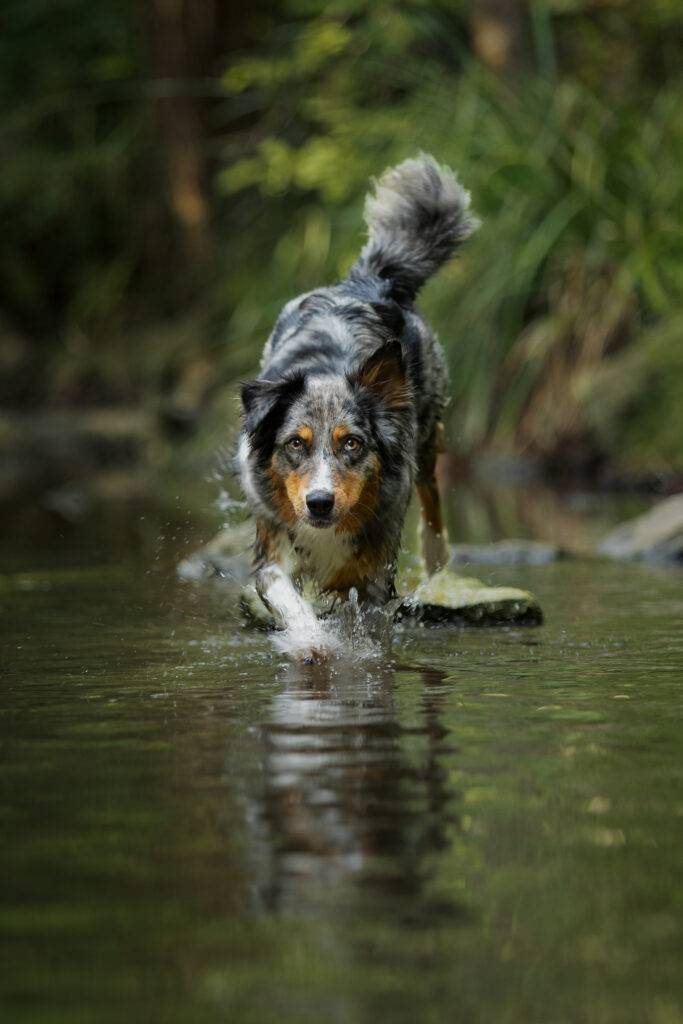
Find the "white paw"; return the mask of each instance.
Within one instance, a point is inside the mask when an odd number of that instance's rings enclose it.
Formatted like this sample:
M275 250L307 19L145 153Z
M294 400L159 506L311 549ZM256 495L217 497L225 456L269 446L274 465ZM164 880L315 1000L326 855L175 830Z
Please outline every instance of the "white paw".
M324 628L317 620L313 623L307 622L294 622L289 624L286 629L273 635L272 639L277 650L294 660L309 663L318 663L328 661L340 653L340 646L335 636Z

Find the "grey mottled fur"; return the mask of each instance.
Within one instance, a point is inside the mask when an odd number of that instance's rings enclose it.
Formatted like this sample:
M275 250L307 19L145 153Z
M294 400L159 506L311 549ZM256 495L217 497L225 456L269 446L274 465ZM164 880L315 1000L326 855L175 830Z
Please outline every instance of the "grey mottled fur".
M423 154L419 158L405 161L395 168L387 170L376 185L375 192L367 195L365 207L365 219L369 229L369 237L356 266L385 279L391 278L394 296L412 300L426 280L451 257L456 247L476 229L479 221L470 213L470 196L448 169L442 168L430 157Z
M386 551L387 573L379 588L387 592L391 586L394 560L412 488L435 445L435 434L447 400L447 374L442 347L412 303L420 287L449 257L478 224L469 211L469 196L449 170L441 167L430 157L422 155L385 172L366 201L365 215L370 237L345 279L332 286L319 288L286 303L262 352L260 379L243 387L245 410L238 463L244 491L255 515L277 525L277 513L270 500L266 461L294 423L305 420L319 429L320 435L341 419L357 424L359 433L369 437L382 459L382 488L378 513L355 541L359 549L372 543ZM361 368L380 347L398 343L412 400L401 410L387 408L356 385ZM322 445L319 455L321 467L329 456Z

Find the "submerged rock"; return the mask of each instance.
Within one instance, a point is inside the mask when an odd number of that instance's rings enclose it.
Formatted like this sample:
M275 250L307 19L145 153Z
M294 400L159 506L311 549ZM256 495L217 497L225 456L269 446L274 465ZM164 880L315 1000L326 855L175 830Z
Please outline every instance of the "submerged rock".
M219 578L228 578L239 581L246 581L251 574L252 562L251 550L254 542L254 529L252 523L247 522L223 528L211 541L179 563L177 569L178 575L183 579L191 581L200 581Z
M510 539L487 544L477 544L469 545L457 544L451 545L451 565L459 565L471 563L494 565L523 564L537 565L546 564L569 556L569 552L555 544L519 539Z
M618 559L641 559L657 561L683 560L683 494L678 494L661 501L647 512L615 528L602 539L596 549L599 554Z

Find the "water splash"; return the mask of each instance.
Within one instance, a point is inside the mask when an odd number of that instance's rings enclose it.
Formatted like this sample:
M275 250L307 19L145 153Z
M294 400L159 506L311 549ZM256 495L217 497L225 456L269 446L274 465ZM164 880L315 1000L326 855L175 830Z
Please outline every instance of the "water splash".
M319 619L310 604L289 586L274 584L269 590L269 603L274 614L286 624L284 629L271 635L276 650L296 660L311 661L365 661L381 659L390 646L392 630L391 616L382 608L364 607L360 604L357 591L352 588L347 601L338 602L327 617Z
M215 501L216 506L220 512L230 517L237 515L243 516L248 507L246 501L232 497L226 489L220 488L219 493Z

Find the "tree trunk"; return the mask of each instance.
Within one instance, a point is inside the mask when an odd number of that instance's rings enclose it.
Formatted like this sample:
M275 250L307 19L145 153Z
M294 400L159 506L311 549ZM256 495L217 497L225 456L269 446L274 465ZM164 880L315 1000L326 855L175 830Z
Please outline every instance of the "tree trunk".
M197 79L207 77L211 70L214 15L214 0L145 0L147 34L151 61L151 71L161 95L156 101L156 117L161 146L163 184L177 239L179 253L191 280L206 263L210 248L209 213L206 192L207 169L203 148L202 102L193 93Z
M472 37L472 47L479 60L490 69L501 76L513 75L529 67L531 54L529 35L528 13L526 0L472 0L470 7L470 26Z

